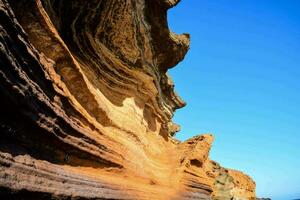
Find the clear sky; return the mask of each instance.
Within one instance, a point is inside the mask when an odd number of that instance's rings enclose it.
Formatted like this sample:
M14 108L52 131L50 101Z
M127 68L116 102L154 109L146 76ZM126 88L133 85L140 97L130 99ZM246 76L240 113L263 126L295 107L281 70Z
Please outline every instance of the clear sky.
M300 0L183 0L175 7L168 11L168 19L170 28L174 33L191 33L191 48L184 61L170 71L175 83L175 89L188 104L185 108L178 110L175 114L174 121L181 125L182 131L176 134L178 139L183 140L202 133L214 133L215 139L211 152L211 158L219 162L225 167L239 169L253 177L257 184L257 195L261 197L270 197L275 200L286 200L300 198Z

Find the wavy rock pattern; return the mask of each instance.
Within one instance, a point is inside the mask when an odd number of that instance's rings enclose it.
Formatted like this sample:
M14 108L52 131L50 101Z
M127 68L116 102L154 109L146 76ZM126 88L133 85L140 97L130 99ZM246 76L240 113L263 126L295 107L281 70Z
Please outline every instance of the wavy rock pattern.
M167 10L177 4L178 0L20 0L0 0L0 96L1 100L0 109L0 197L22 199L179 199L255 199L255 183L247 176L239 172L225 169L209 159L208 155L213 139L211 135L198 136L181 143L172 137L180 128L171 121L174 111L186 105L174 91L174 85L166 71L182 60L189 49L189 34L178 35L169 31L167 23Z

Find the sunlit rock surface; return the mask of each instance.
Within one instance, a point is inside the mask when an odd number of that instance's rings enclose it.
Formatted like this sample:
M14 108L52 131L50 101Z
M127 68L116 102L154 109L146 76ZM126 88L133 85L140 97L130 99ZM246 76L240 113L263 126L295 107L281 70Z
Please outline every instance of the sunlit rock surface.
M182 60L189 49L189 34L178 35L169 31L166 16L167 10L176 5L178 0L4 0L0 0L0 111L0 199L162 199L255 199L255 184L248 176L236 171L225 169L207 158L214 138L210 135L197 136L182 143L171 137L181 128L171 121L174 111L186 105L174 91L174 85L166 71Z

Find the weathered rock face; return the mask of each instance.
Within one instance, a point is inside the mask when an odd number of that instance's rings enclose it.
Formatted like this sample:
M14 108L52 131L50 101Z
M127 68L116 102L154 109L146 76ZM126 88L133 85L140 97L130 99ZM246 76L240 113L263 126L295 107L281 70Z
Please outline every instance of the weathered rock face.
M177 0L33 0L0 0L0 96L1 100L0 109L0 197L23 199L63 199L67 198L82 199L225 199L255 199L255 184L249 177L239 172L224 169L207 158L213 139L211 135L198 136L181 143L172 137L180 128L171 121L174 111L186 105L175 93L172 81L166 71L182 60L189 48L189 38L187 34L177 35L169 31L166 18L167 10L177 4Z
M214 183L214 191L213 198L215 200L241 200L239 199L255 200L255 182L248 176L239 171L222 168L219 164L213 161L212 160L209 164L209 171L212 175L213 173Z

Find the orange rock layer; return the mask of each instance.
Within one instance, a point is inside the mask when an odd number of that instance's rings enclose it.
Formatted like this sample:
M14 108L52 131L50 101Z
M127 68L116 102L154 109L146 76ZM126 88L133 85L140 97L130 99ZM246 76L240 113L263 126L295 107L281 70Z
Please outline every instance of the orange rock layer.
M213 139L212 135L201 135L181 143L172 137L180 128L171 121L174 111L186 105L175 92L173 83L166 71L182 60L189 48L189 34L178 35L169 31L167 23L167 10L177 4L177 0L0 0L0 96L1 102L0 131L0 197L22 199L206 199L255 199L255 184L248 176L236 171L224 169L208 158Z

